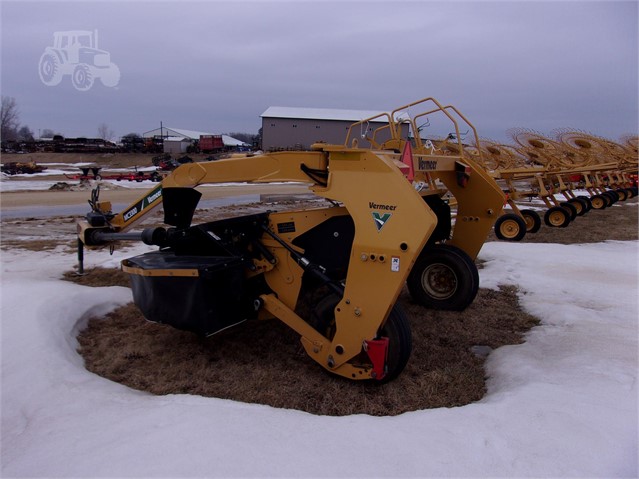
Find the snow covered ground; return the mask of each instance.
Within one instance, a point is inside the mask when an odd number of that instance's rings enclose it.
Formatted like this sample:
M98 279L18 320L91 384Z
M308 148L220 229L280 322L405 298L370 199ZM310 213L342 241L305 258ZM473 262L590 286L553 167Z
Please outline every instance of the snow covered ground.
M71 179L57 180L33 180L33 181L3 177L0 183L0 192L38 191L43 191L50 190L52 186L60 182L65 182L71 185L77 185L80 181ZM140 182L132 181L102 180L102 183L108 183L125 188L148 189L157 184L150 180L145 180Z
M47 168L39 173L27 174L27 173L11 175L4 173L0 176L0 192L27 191L32 191L47 190L60 181L65 181L70 184L77 184L79 180L75 180L68 178L63 180L47 179L47 177L60 176L67 176L72 177L81 173L80 168L85 167L95 166L95 163L87 162L67 163L57 162L41 164ZM157 170L156 166L147 166L145 167L109 168L102 168L102 174L129 174L139 172L149 173ZM151 180L146 180L141 182L129 181L106 180L104 181L128 188L148 188L154 184Z
M43 191L50 190L53 185L60 181L14 181L3 179L0 183L0 192L33 191ZM100 180L102 184L106 183L118 186L118 187L134 189L149 189L158 184L150 180L145 180L140 182L134 181ZM218 187L228 185L224 183L213 185L202 185L197 188ZM78 180L61 180L71 185L77 184Z
M325 477L524 476L637 477L637 404L638 263L639 242L609 242L579 245L486 243L479 257L486 262L480 274L482 287L496 288L499 283L519 285L522 306L542 320L522 345L502 347L492 352L487 362L488 394L480 402L462 407L417 411L394 417L322 417L296 411L187 395L154 396L130 389L87 372L77 351L76 334L91 316L104 314L132 298L128 288L89 288L59 280L61 274L75 262L72 254L61 252L12 252L2 254L1 292L2 296L2 477ZM87 253L87 265L114 265L144 247L124 251Z
M60 182L65 182L71 185L77 185L79 180L66 179L64 180L36 180L32 181L24 180L17 180L4 176L0 182L0 192L46 191L51 189L52 186ZM141 182L124 180L120 181L114 180L101 180L100 184L110 184L118 187L132 189L150 189L158 183L149 180L139 181ZM248 185L248 183L219 183L213 184L198 185L198 189L217 188L227 186ZM98 183L91 179L89 184L93 186ZM269 185L285 184L274 182ZM298 184L294 182L287 182L286 184Z

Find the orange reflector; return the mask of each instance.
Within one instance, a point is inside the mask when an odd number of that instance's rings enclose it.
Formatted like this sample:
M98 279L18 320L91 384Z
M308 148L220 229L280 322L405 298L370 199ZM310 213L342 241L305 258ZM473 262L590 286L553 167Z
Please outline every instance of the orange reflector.
M386 337L372 340L365 340L365 349L373 365L373 379L382 380L386 373L386 368L385 368L387 359L389 339Z
M404 149L401 156L401 162L408 166L408 173L405 175L408 181L411 182L414 180L414 169L412 149L410 142L406 142Z

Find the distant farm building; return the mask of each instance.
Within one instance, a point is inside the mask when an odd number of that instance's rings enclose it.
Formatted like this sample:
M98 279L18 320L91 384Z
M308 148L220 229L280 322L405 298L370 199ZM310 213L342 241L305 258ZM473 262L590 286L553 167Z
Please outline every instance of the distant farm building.
M191 139L185 137L177 136L169 136L163 138L163 149L164 153L179 154L187 152L189 146L193 143Z
M143 138L162 138L164 145L164 152L177 154L186 152L189 146L199 143L201 137L207 137L216 136L213 133L165 127L161 127L143 133ZM216 135L222 137L223 147L224 150L235 150L249 146L243 142L227 135Z
M269 151L284 149L309 149L312 144L321 141L331 144L344 144L350 126L354 123L378 115L379 111L284 107L271 106L261 115L262 121L262 150ZM369 147L368 142L361 140L365 134L387 124L385 117L380 117L373 122L357 126L353 132L361 147ZM375 138L383 141L389 138L387 132L383 130L383 134L379 135ZM404 135L408 132L408 125L402 125Z

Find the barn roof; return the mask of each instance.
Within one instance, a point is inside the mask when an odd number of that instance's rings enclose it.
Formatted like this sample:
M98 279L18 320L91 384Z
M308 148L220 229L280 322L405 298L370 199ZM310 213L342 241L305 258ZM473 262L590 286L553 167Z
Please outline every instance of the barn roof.
M195 140L199 140L201 135L215 135L215 133L198 131L167 127L162 127L162 133L166 135L180 137ZM221 135L225 146L242 146L247 144L243 142L227 135ZM143 137L152 137L160 134L160 128L157 128L143 133Z
M355 122L376 116L383 113L379 111L363 110L329 109L325 108L309 108L291 107L271 106L259 116L263 118L294 118L305 119L326 120L349 121ZM384 116L375 121L386 122Z

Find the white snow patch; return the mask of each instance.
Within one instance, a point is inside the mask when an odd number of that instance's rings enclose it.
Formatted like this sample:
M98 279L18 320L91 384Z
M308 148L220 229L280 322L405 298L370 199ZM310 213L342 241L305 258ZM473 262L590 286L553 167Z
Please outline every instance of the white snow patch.
M639 242L610 242L580 245L486 243L480 256L485 263L480 273L483 288L512 283L519 287L522 307L542 320L522 345L502 347L492 352L487 362L488 394L481 402L462 407L418 411L394 417L322 417L295 411L187 395L151 396L88 373L76 351L76 333L91 315L99 316L132 299L127 288L89 288L61 281L59 276L74 263L74 255L22 252L2 253L2 476L129 477L307 477L544 476L637 477L637 259ZM87 265L117 265L121 258L145 251L141 246L110 256L104 251L86 253Z

